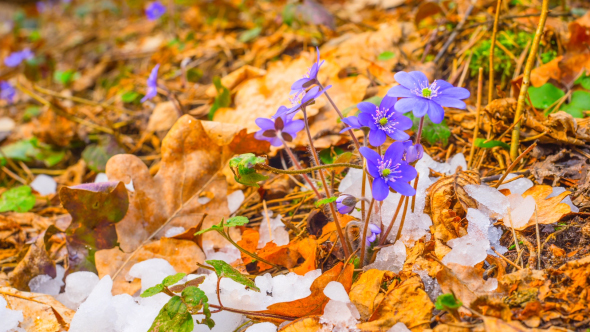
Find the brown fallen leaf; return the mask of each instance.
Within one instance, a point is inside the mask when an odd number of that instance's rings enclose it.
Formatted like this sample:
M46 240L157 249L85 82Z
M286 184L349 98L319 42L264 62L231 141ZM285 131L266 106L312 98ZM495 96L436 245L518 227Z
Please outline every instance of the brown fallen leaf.
M339 263L331 269L325 272L313 282L310 288L312 294L305 298L289 302L277 303L269 306L267 310L260 312L265 313L297 318L313 315L321 315L325 306L329 299L324 295L323 291L329 282L334 281L341 282L348 294L352 284L352 278L354 267L352 264L347 264L345 268L343 263Z
M462 301L464 305L469 307L471 303L481 296L489 296L493 297L502 294L502 287L498 287L493 291L489 291L485 288L488 287L487 281L483 279L484 270L481 263L475 266L476 267L465 266L453 263L449 263L440 270L436 276L436 278L444 293L454 293L457 298Z
M321 317L320 315L314 315L316 316L304 317L296 320L287 324L280 329L279 332L315 332L319 331L322 327L322 325L319 321Z
M380 292L383 281L392 279L395 273L388 271L383 271L375 269L371 269L364 272L361 276L353 285L349 294L351 302L355 305L359 312L362 320L367 320L372 314L383 298L383 294Z
M404 323L407 327L413 331L420 331L429 328L434 306L428 295L424 290L422 281L418 275L414 275L389 290L377 308L371 316L368 322L358 324L356 327L363 331L386 331L398 322Z
M571 212L571 208L566 203L560 203L565 197L571 194L571 192L566 191L554 197L546 198L553 190L551 186L547 185L535 185L523 193L522 197L532 196L536 202L537 210L538 224L552 224L557 222L565 215ZM536 219L534 214L524 226L514 228L518 230L523 230L531 226L535 226Z
M486 332L535 332L548 331L546 332L570 331L567 329L553 326L548 329L526 328L528 327L523 326L520 322L514 321L507 322L493 317L483 317L484 323L484 328Z
M168 130L172 127L179 117L178 111L176 109L172 101L165 101L167 102L158 103L153 110L148 122L146 130L150 132L164 131Z
M24 255L19 261L17 265L14 269L8 276L11 285L16 288L22 290L29 290L28 284L30 280L39 275L48 275L55 279L56 273L56 266L52 259L49 257L43 236L39 236L35 242L31 244Z
M140 249L132 258L115 280L113 284L112 294L116 294L127 293L131 295L135 294L141 287L140 280L134 280L129 283L126 279L128 272L134 264L153 258L161 258L166 260L174 267L177 272L190 273L194 271L198 268L197 263L203 263L205 259L205 255L195 242L168 238L161 238L160 240L149 243ZM118 248L98 251L95 256L96 260L96 267L100 278L106 275L113 275L123 264L130 255L123 252Z
M0 287L0 295L7 301L7 307L13 310L19 310L23 312L24 319L19 326L28 332L50 332L67 331L75 312L62 304L49 295L34 293L22 292L10 287Z

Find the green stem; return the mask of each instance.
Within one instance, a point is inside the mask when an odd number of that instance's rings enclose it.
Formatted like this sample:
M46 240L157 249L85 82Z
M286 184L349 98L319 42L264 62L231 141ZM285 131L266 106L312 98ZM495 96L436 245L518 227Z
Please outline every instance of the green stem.
M264 259L259 256L244 249L231 239L231 237L223 231L217 231L220 235L230 242L233 245L241 252L251 257L256 260L260 261L264 263L272 266L279 269L283 268L279 266Z
M346 167L360 169L364 168L360 165L358 165L347 163L337 163L335 164L321 165L308 168L304 168L293 170L287 170L279 169L272 167L268 165L264 165L260 164L256 166L274 173L283 174L300 174L311 173L318 170L325 169L342 167Z

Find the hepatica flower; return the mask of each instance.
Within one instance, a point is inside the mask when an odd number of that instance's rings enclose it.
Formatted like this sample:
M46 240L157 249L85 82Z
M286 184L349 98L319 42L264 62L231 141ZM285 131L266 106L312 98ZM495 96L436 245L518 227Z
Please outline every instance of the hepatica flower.
M337 209L340 214L348 214L354 211L354 209L358 201L355 197L349 194L341 194L336 200L336 205Z
M412 120L395 111L396 98L392 97L384 97L378 107L371 102L362 102L357 105L361 112L357 117L351 116L342 120L352 128L368 127L370 129L369 136L369 141L372 146L379 146L383 144L388 136L395 140L405 140L409 139L409 135L403 131L411 128L413 124ZM348 130L346 127L343 131Z
M365 147L360 147L360 153L366 158L368 171L373 178L372 189L372 193L375 200L382 201L388 196L390 188L399 193L406 196L412 196L416 193L414 189L408 182L414 179L417 175L417 171L410 165L401 158L404 156L404 146L402 142L395 142L388 147L383 157L372 149Z
M158 63L152 70L149 77L148 76L147 85L147 90L146 94L141 100L141 102L144 102L150 99L151 99L157 95L157 87L158 71L160 66Z
M381 229L377 226L373 224L369 224L369 229L368 229L371 233L366 239L366 244L370 246L372 242L373 242L376 240L376 236L381 233Z
M314 85L319 84L317 77L320 68L325 61L320 61L320 55L319 48L316 47L317 55L317 62L312 65L309 69L306 75L302 78L298 80L292 85L291 90L300 92Z
M33 58L35 56L34 55L31 50L27 48L19 52L14 52L4 59L4 64L9 67L16 67L21 64L24 60L28 60Z
M416 161L421 159L423 155L423 150L424 152L422 145L418 143L415 146L411 140L408 140L404 142L403 141L405 153L404 160L409 163Z
M13 86L9 83L5 81L0 81L0 99L5 100L10 103L12 103L16 94L16 92Z
M449 107L461 109L465 109L466 105L462 100L470 97L470 93L466 88L455 87L451 84L443 80L435 80L431 85L423 72L416 71L410 72L399 72L395 74L394 78L400 85L394 87L389 90L387 95L391 97L403 97L395 104L395 109L400 112L405 113L413 110L414 117L422 117L427 113L433 123L441 123L444 118L444 111L443 107Z
M148 4L145 10L146 15L149 21L150 20L155 20L161 17L166 12L166 8L163 4L158 1L155 1Z
M306 92L304 90L296 91L291 99L292 107L284 110L283 111L288 114L292 114L296 112L302 108L314 104L316 99L323 94L327 90L332 86L330 85L322 90L319 86L315 86Z
M293 120L293 116L288 115L286 112L287 108L282 105L272 119L264 118L258 118L254 121L262 129L255 133L255 139L269 141L274 146L282 146L282 140L287 142L291 142L298 132L303 129L305 125L303 120Z

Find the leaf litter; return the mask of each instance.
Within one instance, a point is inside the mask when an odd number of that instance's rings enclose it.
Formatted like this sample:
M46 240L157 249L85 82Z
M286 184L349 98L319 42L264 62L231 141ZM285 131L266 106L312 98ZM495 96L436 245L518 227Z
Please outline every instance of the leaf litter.
M311 1L290 2L106 1L66 0L16 4L0 0L2 14L0 56L0 331L567 331L586 331L590 326L588 287L590 245L588 157L590 96L590 10L585 1L565 1L544 15L547 0L516 2ZM390 112L406 113L407 137L386 132L384 145L374 138L391 120ZM368 103L390 107L370 114ZM272 131L266 130L260 121L272 121ZM403 181L389 175L398 171Z

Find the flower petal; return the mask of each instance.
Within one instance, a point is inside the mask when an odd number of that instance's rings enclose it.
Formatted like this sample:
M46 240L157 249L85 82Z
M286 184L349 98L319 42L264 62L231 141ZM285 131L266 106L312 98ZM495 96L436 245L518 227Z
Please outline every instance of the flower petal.
M446 89L439 92L439 96L443 96L448 97L459 99L466 99L470 97L470 93L467 89L459 87L453 87Z
M417 173L416 169L412 166L404 162L398 166L398 170L401 171L401 177L402 175L401 181L410 181L416 178L417 174Z
M444 118L444 110L442 106L441 106L437 103L433 101L429 101L428 104L428 115L433 123L438 124L442 122Z
M463 101L458 99L445 96L438 96L431 99L433 101L440 105L445 107L449 107L461 109L465 109L467 105Z
M368 162L367 165L367 169L369 174L374 178L378 178L381 176L377 167L376 164L375 164Z
M393 139L397 141L403 141L409 139L410 137L408 134L401 130L396 129L389 133L388 132L388 136Z
M383 201L388 196L389 192L389 188L385 180L380 177L376 177L373 182L372 189L373 198L378 201Z
M397 100L397 98L395 97L385 96L382 100L379 106L379 108L383 111L387 110L388 112L390 111L394 111L394 107Z
M436 85L439 89L439 91L442 91L446 89L454 87L452 84L444 80L440 80L439 78L439 80L435 80L433 83L433 85Z
M415 96L413 96L413 97L401 99L395 104L395 110L400 113L405 113L409 112L413 110L417 101L418 100L422 99Z
M377 129L377 125L376 125L371 113L360 113L358 116L359 121L363 126L368 127L371 129Z
M302 120L296 120L291 122L287 122L287 124L283 129L282 131L288 133L292 136L294 136L305 127L305 122Z
M357 129L361 127L362 127L362 125L357 116L349 116L349 117L343 118L342 121L350 127Z
M394 97L412 97L416 95L412 94L410 90L402 85L398 85L393 87L387 92L387 96Z
M371 129L369 135L369 141L372 146L376 147L380 146L384 143L385 143L387 136L383 130L379 129Z
M374 104L369 102L361 102L357 104L357 107L361 112L366 113L374 114L376 112L377 108L378 107Z
M360 147L359 151L363 157L367 159L367 161L376 165L381 158L381 156L375 151L367 147Z
M413 115L416 117L421 117L425 115L428 111L429 102L427 99L423 98L416 98L416 100L413 111Z
M393 165L394 164L398 164L401 160L403 156L404 150L404 146L402 142L394 142L389 146L384 155L384 160L391 160Z
M376 234L380 234L381 232L381 230L377 225L373 224L369 224L369 229L372 233Z
M255 120L255 123L263 130L273 130L275 129L274 122L271 120L267 118L264 118L260 117Z
M270 144L273 146L278 147L282 146L283 144L280 138L276 137L275 137L270 140Z
M372 233L371 234L370 236L366 238L367 243L369 244L373 242L373 240L374 242L376 238L376 234Z
M424 88L429 87L429 83L428 79L424 73L420 71L411 71L413 72L409 72L409 75L414 78L414 80L418 83L418 87L416 88Z
M389 182L390 187L397 192L403 195L408 196L414 196L416 193L415 189L409 184L405 182L400 181L397 181L393 182Z
M397 129L404 130L410 129L413 125L413 121L409 118L405 116L399 115L395 118L396 123L397 122L398 122Z
M415 89L419 87L418 83L414 78L413 76L406 72L401 71L397 73L394 76L395 81L399 83L401 85L410 90Z
M311 80L308 78L301 78L293 83L291 87L291 90L299 90L303 89L304 84Z

